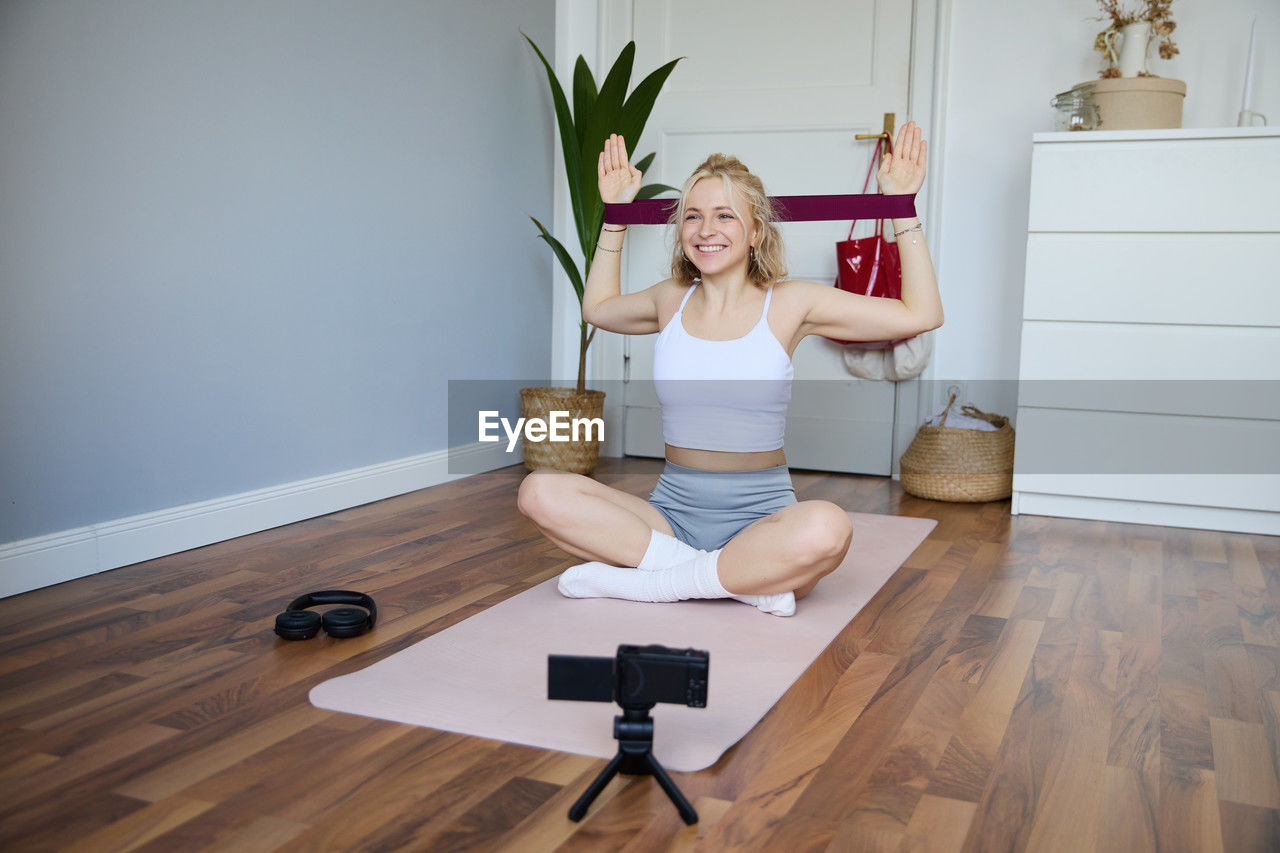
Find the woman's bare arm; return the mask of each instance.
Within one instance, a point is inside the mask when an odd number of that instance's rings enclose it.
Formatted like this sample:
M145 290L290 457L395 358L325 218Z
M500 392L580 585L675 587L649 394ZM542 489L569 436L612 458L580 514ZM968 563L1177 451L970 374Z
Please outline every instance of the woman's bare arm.
M899 300L864 296L817 284L802 290L809 305L800 332L845 340L879 341L908 337L942 326L944 315L936 276L923 231L907 230L897 241L902 271L902 292ZM877 175L881 190L886 194L915 194L924 182L927 145L914 121L900 128L896 145L897 155L886 154ZM918 218L891 220L895 233L920 226Z
M583 319L594 326L609 331L628 334L645 334L658 332L658 294L661 284L636 293L623 295L621 291L621 252L627 227L605 223L602 229L584 288ZM632 201L640 188L643 175L630 163L624 138L614 134L607 141L598 161L598 179L601 198L606 203L626 203Z

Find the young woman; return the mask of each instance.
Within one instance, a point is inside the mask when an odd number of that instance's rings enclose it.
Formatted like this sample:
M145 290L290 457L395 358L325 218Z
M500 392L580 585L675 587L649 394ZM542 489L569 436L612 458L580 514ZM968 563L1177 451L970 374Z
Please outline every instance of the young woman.
M667 464L648 502L580 475L546 469L530 473L519 487L518 508L561 549L590 562L568 569L559 580L559 590L568 597L611 597L645 601L673 601L691 598L734 598L776 615L792 615L799 600L840 564L852 542L849 518L837 504L819 500L797 502L786 465L783 437L792 376L791 358L800 341L811 333L844 340L885 340L909 337L941 326L943 312L934 271L918 218L893 220L904 275L901 300L861 296L814 282L785 280L782 240L761 181L736 159L716 153L685 182L673 221L678 230L670 278L634 294L620 294L620 254L627 227L605 224L585 287L583 317L599 328L623 334L659 334L654 353L654 383L662 409ZM913 121L899 130L894 155L885 155L877 176L883 194L915 194L923 184L927 146ZM607 203L631 202L641 186L641 174L630 162L624 139L615 135L608 140L598 163L600 197Z

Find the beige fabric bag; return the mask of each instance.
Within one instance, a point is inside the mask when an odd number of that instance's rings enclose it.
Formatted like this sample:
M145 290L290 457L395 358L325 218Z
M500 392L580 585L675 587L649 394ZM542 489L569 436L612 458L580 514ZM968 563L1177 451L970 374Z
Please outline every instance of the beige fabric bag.
M851 374L863 379L897 381L909 380L919 376L927 366L932 353L933 332L926 332L887 349L873 350L860 350L846 347L843 354L844 363Z

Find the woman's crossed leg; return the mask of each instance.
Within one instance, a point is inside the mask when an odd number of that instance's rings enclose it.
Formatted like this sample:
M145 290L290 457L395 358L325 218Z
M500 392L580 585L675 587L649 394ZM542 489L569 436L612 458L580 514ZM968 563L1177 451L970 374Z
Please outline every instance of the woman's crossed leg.
M760 595L793 590L797 601L810 593L820 580L839 566L851 545L852 529L848 515L837 504L821 500L808 500L795 503L750 524L724 546L719 562L719 576L726 589Z
M611 596L644 600L675 600L692 597L733 597L774 613L788 608L778 603L780 596L790 601L790 609L841 563L851 543L851 527L845 511L827 501L801 501L751 523L716 552L702 552L675 540L668 520L648 502L580 475L541 468L524 478L518 496L518 509L564 551L591 562L566 572L560 589L577 597ZM673 577L644 577L626 574L626 566L677 574ZM606 570L624 566L621 573Z
M656 530L669 536L674 535L671 526L657 509L642 499L598 482L586 476L552 469L538 469L527 475L520 485L517 501L518 509L553 542L563 550L579 558L624 567L637 567L650 543L652 531Z

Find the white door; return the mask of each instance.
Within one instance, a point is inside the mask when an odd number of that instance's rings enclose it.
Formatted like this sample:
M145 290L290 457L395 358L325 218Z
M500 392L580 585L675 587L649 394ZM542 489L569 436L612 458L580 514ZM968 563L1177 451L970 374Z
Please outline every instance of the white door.
M660 94L642 140L632 150L638 156L657 150L657 160L646 181L678 186L707 155L717 151L737 156L762 178L770 195L859 193L876 143L854 140L857 134L881 132L885 113L896 113L898 125L906 121L911 63L912 4L896 0L788 0L706 0L694 4L669 0L635 0L633 28L637 51L633 80L675 57L683 57ZM843 367L841 346L812 336L803 341L793 356L795 380L786 437L788 464L795 468L889 475L892 467L895 383L858 380ZM663 456L660 414L651 379L654 336L624 336L619 350L624 362L624 453L642 456ZM789 277L832 283L836 270L834 244L848 234L848 222L784 223ZM624 259L623 289L630 293L668 277L670 231L663 226L632 227ZM855 236L870 234L875 223L860 223ZM611 57L624 45L608 44Z

